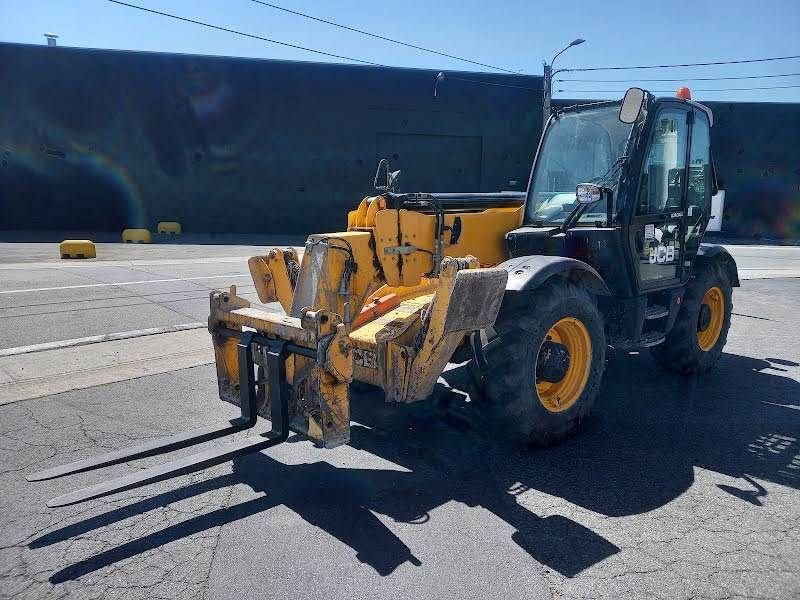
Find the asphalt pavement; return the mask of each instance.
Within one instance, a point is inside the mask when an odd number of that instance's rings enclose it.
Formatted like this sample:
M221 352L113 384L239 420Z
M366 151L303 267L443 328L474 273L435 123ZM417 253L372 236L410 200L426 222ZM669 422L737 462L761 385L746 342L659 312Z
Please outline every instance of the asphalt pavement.
M612 353L595 411L581 435L553 449L532 451L513 450L482 431L473 415L470 384L463 367L452 366L441 380L432 401L406 407L386 406L378 391L358 388L354 395L351 445L324 451L301 439L192 475L78 506L48 510L44 502L54 496L164 459L146 459L60 480L28 484L25 473L235 416L235 408L218 401L213 361L203 341L209 289L237 283L240 293L255 301L245 259L264 247L185 245L178 247L99 245L97 261L58 261L54 243L36 244L0 244L0 576L0 597L18 598L309 598L643 598L797 598L800 594L800 350L796 315L800 296L800 247L732 247L744 281L734 294L734 315L727 349L715 371L701 378L680 378L660 371L646 354ZM123 332L130 336L75 345L77 340Z

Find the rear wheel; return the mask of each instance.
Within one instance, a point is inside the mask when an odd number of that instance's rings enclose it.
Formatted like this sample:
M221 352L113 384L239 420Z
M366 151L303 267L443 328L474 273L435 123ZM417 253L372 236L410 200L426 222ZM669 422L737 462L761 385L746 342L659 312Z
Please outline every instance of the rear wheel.
M730 323L732 307L732 288L728 277L721 265L714 264L695 273L687 287L679 313L673 326L663 343L650 349L651 354L660 365L669 370L685 374L706 372L714 366L720 357L726 341Z
M538 445L550 445L558 442L576 431L580 423L589 413L600 386L604 367L606 346L602 318L591 296L582 288L559 278L548 283L528 296L524 306L502 311L494 327L501 339L487 355L488 370L485 377L484 389L487 397L481 405L497 434L514 441Z

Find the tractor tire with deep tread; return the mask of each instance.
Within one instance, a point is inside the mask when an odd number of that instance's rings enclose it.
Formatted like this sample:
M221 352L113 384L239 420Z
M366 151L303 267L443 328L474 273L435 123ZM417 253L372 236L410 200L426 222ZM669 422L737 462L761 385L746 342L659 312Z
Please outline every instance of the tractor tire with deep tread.
M484 397L480 405L485 417L496 436L517 444L548 446L558 443L576 432L582 421L589 413L600 387L605 364L606 345L603 320L594 299L584 288L560 278L555 278L525 297L524 303L516 302L514 306L503 306L494 327L501 339L487 354L488 369L485 374L483 387ZM572 380L569 369L576 368L581 369L578 379L584 384L570 387L568 408L552 410L552 390L540 394L537 385L537 369L543 344L557 327L564 323L570 323L588 347L582 354L586 360L571 356L567 374L557 385Z
M676 321L663 343L650 348L650 353L658 364L669 371L685 374L705 373L715 366L720 357L726 342L731 319L732 307L732 289L730 279L723 266L717 262L695 272L687 285ZM714 332L706 341L707 349L701 347L702 338L700 328L701 310L704 300L716 296L715 287L721 294L718 304L721 311L718 335ZM710 308L711 314L709 328L714 324L714 310Z

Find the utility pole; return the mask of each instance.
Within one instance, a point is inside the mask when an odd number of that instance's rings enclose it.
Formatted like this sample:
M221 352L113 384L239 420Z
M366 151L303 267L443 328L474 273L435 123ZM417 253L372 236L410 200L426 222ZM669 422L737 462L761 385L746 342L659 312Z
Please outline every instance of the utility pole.
M543 80L543 115L542 130L543 132L551 111L551 102L552 92L551 88L552 84L552 65L545 62L543 64L544 75Z
M543 69L544 73L543 80L543 119L542 128L543 132L551 111L552 85L553 76L564 70L553 71L552 67L555 60L561 54L571 47L584 43L585 39L577 38L571 42L554 56L550 63L543 63Z

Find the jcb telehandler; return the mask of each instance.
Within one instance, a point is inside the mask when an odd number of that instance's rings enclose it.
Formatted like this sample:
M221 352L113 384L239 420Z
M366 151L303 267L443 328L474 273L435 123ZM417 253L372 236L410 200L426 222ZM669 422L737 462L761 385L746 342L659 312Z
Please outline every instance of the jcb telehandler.
M29 480L43 480L175 450L252 427L260 415L271 420L272 430L55 498L47 504L52 507L77 503L194 471L283 442L292 429L328 449L349 442L349 385L355 380L382 388L387 402L414 402L430 396L444 367L454 357L471 360L484 392L475 404L500 434L524 443L551 444L572 433L588 413L600 386L607 348L649 348L656 361L677 373L703 373L718 361L730 326L732 286L739 286L736 263L722 247L700 244L707 223L715 182L710 144L711 110L693 101L683 87L676 98L658 98L632 87L621 102L600 102L561 109L551 116L539 144L526 193L462 194L395 192L396 175L382 160L376 178L377 195L365 198L348 216L347 231L309 236L301 259L293 249L273 249L248 261L260 301L281 303L285 315L254 308L232 289L211 292L209 326L215 353L220 398L241 407L241 416L224 423L33 474Z

